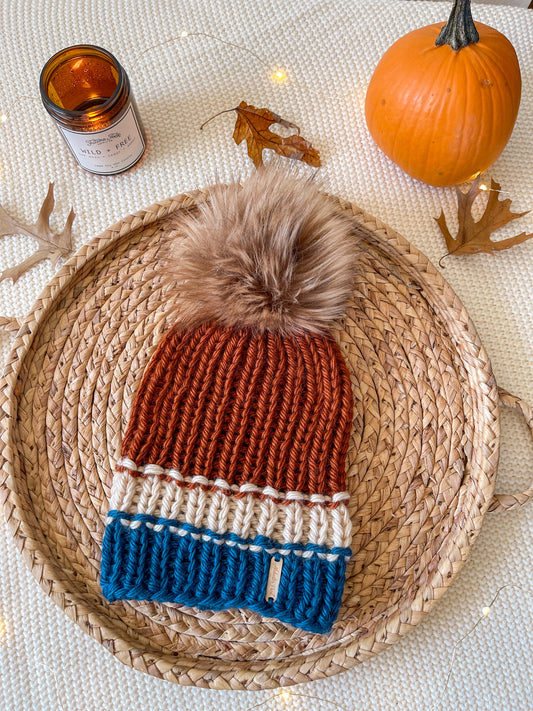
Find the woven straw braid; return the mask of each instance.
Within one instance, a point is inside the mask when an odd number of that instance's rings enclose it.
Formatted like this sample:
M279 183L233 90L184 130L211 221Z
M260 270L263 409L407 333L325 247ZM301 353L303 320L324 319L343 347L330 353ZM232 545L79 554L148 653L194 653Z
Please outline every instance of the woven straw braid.
M515 494L495 494L490 504L489 511L496 512L515 510L519 508L533 498L533 484L522 492ZM500 404L513 408L522 414L533 436L533 410L530 405L520 398L508 392L500 386L499 393Z
M1 496L8 525L38 583L67 614L125 664L169 681L221 689L261 689L293 684L336 674L380 652L415 626L450 585L468 555L492 499L499 448L498 392L486 354L461 302L427 259L399 235L347 202L337 204L360 227L365 250L359 277L346 317L334 334L350 370L355 409L347 460L347 478L353 534L352 552L339 619L328 636L306 633L246 610L200 611L174 605L137 602L107 604L99 589L100 554L112 476L136 389L153 352L177 316L158 276L158 249L171 236L165 226L170 212L191 209L206 198L207 190L172 198L128 217L79 250L48 285L20 329L7 367L0 402L3 417L0 443Z

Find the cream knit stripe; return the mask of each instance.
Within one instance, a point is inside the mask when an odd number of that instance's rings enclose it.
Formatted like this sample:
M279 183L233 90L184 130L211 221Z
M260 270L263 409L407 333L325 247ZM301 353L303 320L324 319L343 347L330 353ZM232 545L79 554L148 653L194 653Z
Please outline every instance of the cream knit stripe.
M332 509L324 505L306 506L297 501L286 504L278 504L270 499L261 500L251 494L236 498L221 491L206 491L198 487L188 488L154 477L132 477L128 472L115 472L109 509L131 514L143 514L187 523L199 529L208 529L218 534L233 533L242 538L253 538L256 534L268 537L280 544L293 543L312 543L330 548L339 547L349 548L351 544L351 521L346 507L343 503Z
M127 458L121 458L116 464L133 472L137 472L147 476L163 476L168 477L180 483L193 484L212 487L237 493L258 493L276 500L310 501L312 503L325 503L345 501L349 500L349 493L345 491L336 493L332 496L317 494L309 495L298 491L280 492L272 487L266 487L262 488L252 483L246 483L240 486L230 484L222 478L210 480L203 476L184 477L178 469L167 469L155 464L150 464L142 466L137 466L134 461Z

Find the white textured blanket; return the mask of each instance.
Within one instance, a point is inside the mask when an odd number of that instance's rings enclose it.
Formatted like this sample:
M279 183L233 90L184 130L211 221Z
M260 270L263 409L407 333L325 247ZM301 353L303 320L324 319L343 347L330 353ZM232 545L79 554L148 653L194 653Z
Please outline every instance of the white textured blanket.
M213 114L236 106L241 100L270 109L298 125L322 155L321 182L329 191L354 202L395 228L437 263L446 250L434 220L443 206L449 215L456 204L453 190L430 188L410 179L378 151L367 132L363 110L366 85L381 54L397 37L418 26L445 19L451 3L347 0L2 0L0 7L1 48L0 113L7 117L0 125L0 204L21 221L34 222L50 181L55 182L56 206L52 224L61 227L72 205L76 213L74 232L78 247L124 215L185 190L246 175L252 168L243 144L237 148L232 139L234 116L225 113L200 131L199 126ZM342 675L289 690L321 699L297 696L268 700L262 709L335 709L396 710L529 711L533 704L533 506L517 512L486 516L481 534L459 578L430 615L411 634L378 657ZM244 711L269 698L270 693L206 691L175 686L125 667L76 626L45 595L26 568L0 516L0 709L110 711L195 709ZM40 68L55 51L74 43L92 43L109 49L127 69L148 136L148 153L136 169L116 177L98 177L79 170L37 96ZM465 304L488 350L499 384L533 404L533 240L504 253L446 260L444 274ZM514 43L523 72L523 100L512 139L489 174L499 181L518 211L533 209L533 10L476 4L475 18L501 29ZM504 412L498 492L524 490L532 477L533 447L525 426L514 413ZM23 316L53 273L49 262L43 262L13 285L10 280L0 283L0 315ZM36 248L28 237L14 236L0 239L0 268L19 263ZM533 213L501 230L502 237L533 230ZM483 621L462 643L455 645L473 627L500 587L506 585ZM278 66L289 72L290 82L275 85L268 76ZM0 335L1 356L8 355L10 336ZM455 648L455 660L447 689L443 692ZM179 38L146 52L149 47L173 38Z

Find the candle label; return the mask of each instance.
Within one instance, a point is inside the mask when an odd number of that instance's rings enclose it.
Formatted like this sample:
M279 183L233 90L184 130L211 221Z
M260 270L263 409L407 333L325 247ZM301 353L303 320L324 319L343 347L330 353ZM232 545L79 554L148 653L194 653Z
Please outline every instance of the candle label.
M87 132L77 132L58 126L78 163L84 169L97 174L109 175L125 171L139 160L145 149L145 142L136 117L134 109L131 104L120 120L104 129Z

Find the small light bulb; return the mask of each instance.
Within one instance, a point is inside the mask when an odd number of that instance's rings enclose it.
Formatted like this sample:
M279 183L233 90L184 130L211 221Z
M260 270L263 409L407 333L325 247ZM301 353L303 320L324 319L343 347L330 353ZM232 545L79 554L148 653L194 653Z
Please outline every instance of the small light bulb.
M282 82L286 80L287 76L286 72L282 69L277 69L272 73L271 78L276 81Z
M479 189L485 191L489 190L488 186L484 184L481 184L479 187Z
M482 611L483 616L488 616L490 612L490 607L487 606L483 608Z
M188 36L188 32L184 31L182 31L180 35L181 38L186 37Z
M281 692L280 696L284 701L288 701L291 697L291 696L290 692L286 691L282 691L284 692Z
M5 123L6 122L8 117L7 116L6 114L1 114L0 117L0 121L1 123Z

